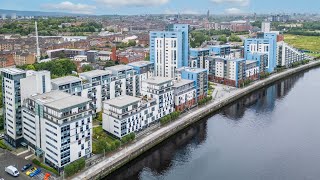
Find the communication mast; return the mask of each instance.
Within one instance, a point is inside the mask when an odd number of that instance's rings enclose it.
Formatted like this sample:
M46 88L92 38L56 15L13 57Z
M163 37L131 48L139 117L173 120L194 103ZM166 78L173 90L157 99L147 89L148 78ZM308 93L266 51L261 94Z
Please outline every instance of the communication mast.
M37 61L39 64L40 60L40 55L41 57L40 52L39 43L38 34L37 21L35 21L35 25L36 39L36 47L37 45L36 54Z

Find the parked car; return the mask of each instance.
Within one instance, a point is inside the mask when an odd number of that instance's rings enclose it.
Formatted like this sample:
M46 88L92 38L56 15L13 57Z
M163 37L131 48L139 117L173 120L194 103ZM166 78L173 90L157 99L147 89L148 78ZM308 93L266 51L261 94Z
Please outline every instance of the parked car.
M38 169L36 167L32 167L31 169L26 172L27 177L28 176L32 173Z
M33 177L39 174L40 172L41 174L41 169L37 169L37 170L30 174L30 177Z
M4 134L0 134L0 139L3 139L4 138Z
M23 172L30 168L32 165L33 164L27 164L24 166L23 167L21 170Z
M49 178L51 175L52 174L46 173L44 177L44 180L49 180ZM1 180L1 179L0 178L0 180Z
M19 176L19 172L15 167L11 165L11 166L6 167L5 170L7 173L15 177Z

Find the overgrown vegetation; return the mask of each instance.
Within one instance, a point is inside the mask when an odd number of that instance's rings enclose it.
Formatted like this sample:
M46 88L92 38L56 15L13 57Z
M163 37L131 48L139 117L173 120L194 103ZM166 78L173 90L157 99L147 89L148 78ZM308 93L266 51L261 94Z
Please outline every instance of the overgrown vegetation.
M292 63L292 67L294 68L299 66L302 65L310 63L309 62L309 60L302 60L304 61L300 61Z
M212 96L208 96L198 101L198 105L202 105L205 104L213 99L213 97Z
M81 158L69 164L64 167L64 172L66 177L69 177L75 174L85 168L85 159L83 158Z
M125 144L134 140L135 138L135 133L131 133L127 135L122 138L121 141L124 145Z
M269 77L270 75L271 74L267 72L264 72L260 73L260 79L265 79Z
M18 68L26 70L34 70L38 71L43 70L47 70L51 72L52 79L53 78L55 78L64 76L72 74L72 71L76 71L77 69L75 64L69 59L57 59L59 60L54 60L47 62L40 63L36 63L32 65L29 65L17 66Z
M304 36L288 34L285 34L285 42L286 42L291 45L299 49L305 50L307 51L320 53L320 36Z
M5 149L11 151L11 148L8 147L3 140L0 140L0 148Z
M172 113L161 118L160 121L161 125L163 125L175 120L178 119L179 115L180 117L181 112L179 111L174 111L176 112L172 112Z
M55 169L51 167L47 166L46 165L41 163L41 162L36 159L33 159L32 162L36 165L53 173L57 175L59 175L58 171Z

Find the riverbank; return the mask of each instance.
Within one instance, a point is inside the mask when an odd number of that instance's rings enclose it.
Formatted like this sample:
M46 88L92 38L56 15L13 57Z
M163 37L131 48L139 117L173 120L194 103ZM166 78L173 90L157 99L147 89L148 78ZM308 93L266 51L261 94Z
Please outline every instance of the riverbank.
M254 83L246 88L236 90L227 94L222 98L218 100L189 112L189 113L183 115L183 117L159 129L129 146L125 149L123 149L118 152L110 157L93 166L89 169L79 174L73 179L99 179L107 175L148 150L193 123L200 120L205 116L210 114L229 104L250 93L266 86L274 82L282 79L299 72L315 67L320 65L320 61L316 61L296 68L287 70L281 73L275 74L268 78Z

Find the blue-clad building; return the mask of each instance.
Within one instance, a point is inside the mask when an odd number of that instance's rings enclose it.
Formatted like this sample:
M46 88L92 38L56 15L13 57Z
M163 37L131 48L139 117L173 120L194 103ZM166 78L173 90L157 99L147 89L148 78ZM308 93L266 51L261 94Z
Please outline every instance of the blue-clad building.
M192 48L191 47L190 52L189 67L200 68L205 68L205 58L209 56L210 52L209 48Z
M267 68L265 67L267 67L268 57L268 53L261 53L255 52L257 53L248 53L247 56L247 60L254 60L258 61L258 64L260 69L260 73L265 72L266 72Z
M155 75L157 76L174 78L176 69L184 66L188 66L189 52L189 40L188 35L189 29L189 25L183 24L175 24L167 26L166 31L150 31L150 62L153 62L155 66Z
M276 67L277 61L277 34L275 33L263 33L258 36L258 38L249 38L245 40L245 47L244 45L245 50L244 55L245 55L245 59L249 59L250 54L255 53L267 53L268 55L268 59L265 66L266 67L266 71L270 73L273 72Z
M194 81L194 85L196 88L196 92L197 100L200 100L204 98L208 95L208 70L200 68L183 67L178 69L177 70L177 76L178 80L179 78L183 79L192 80Z
M229 45L219 45L217 46L210 46L210 54L212 55L224 57L230 55L231 51L231 46Z

